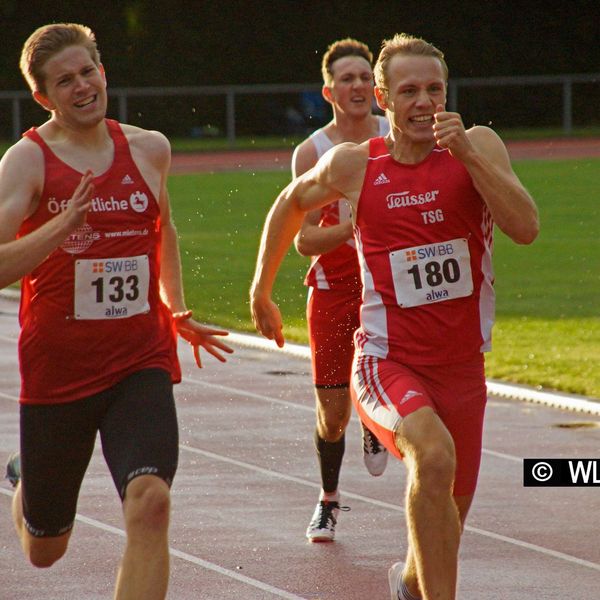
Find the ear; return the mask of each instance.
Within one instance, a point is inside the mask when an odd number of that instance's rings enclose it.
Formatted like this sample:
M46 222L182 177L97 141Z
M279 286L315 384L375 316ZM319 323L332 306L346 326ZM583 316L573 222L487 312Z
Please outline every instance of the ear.
M323 97L328 103L333 104L333 97L331 89L329 86L323 85L322 90L322 95Z
M100 73L102 77L104 82L104 85L106 88L107 84L106 75L104 67L102 63L99 63L98 68Z
M35 101L46 110L51 111L55 108L53 104L46 95L41 92L36 90L31 93Z
M377 104L381 109L385 111L389 108L388 99L388 92L382 88L375 86L374 91L375 97Z

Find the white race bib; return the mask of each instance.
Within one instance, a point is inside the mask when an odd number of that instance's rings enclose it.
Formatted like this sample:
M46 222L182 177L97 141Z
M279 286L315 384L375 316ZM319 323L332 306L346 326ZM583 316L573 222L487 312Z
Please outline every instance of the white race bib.
M74 306L76 319L106 319L125 318L149 311L148 295L149 283L149 263L147 254L141 256L114 258L76 260L75 265L75 289Z
M395 292L398 305L405 308L428 304L472 295L473 285L468 244L467 240L462 237L449 241L418 246L390 252L389 256Z

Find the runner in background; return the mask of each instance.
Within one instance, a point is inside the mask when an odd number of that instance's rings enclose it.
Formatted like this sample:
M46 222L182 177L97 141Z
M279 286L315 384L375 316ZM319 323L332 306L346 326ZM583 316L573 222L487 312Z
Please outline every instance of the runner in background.
M321 475L322 487L317 505L306 532L307 539L314 542L334 541L336 523L340 508L339 478L345 447L345 431L352 411L349 387L354 348L353 339L354 331L358 328L362 289L349 205L341 198L327 206L308 214L295 241L297 252L312 258L305 282L308 287L307 318L316 400L316 427L314 438ZM389 126L386 118L371 114L374 101L373 90L372 54L365 43L347 38L331 43L322 59L323 97L332 106L333 118L327 125L314 132L296 148L292 158L292 174L296 178L315 165L319 158L335 145L345 142L360 143L372 137L388 134ZM387 460L387 451L370 431L363 427L363 447L365 464L372 475L381 475Z

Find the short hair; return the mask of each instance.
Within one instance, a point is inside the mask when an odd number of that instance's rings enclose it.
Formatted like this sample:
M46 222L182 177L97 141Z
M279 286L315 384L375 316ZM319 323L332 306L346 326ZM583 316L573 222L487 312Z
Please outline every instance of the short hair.
M356 56L364 58L372 66L373 55L366 44L352 38L346 38L334 42L330 44L322 59L322 66L321 68L323 80L326 85L331 85L333 78L333 63L339 59L348 56Z
M403 33L395 35L392 39L382 41L382 48L374 68L374 74L377 87L383 89L387 89L387 66L392 57L396 55L411 56L430 56L438 59L442 66L446 81L448 78L448 68L444 58L444 54L437 47L421 38L420 38Z
M93 62L98 66L100 62L100 54L97 48L95 36L91 29L83 25L71 23L56 23L43 26L34 31L24 44L20 59L20 69L32 91L46 92L44 66L50 58L67 47L81 45L88 51Z

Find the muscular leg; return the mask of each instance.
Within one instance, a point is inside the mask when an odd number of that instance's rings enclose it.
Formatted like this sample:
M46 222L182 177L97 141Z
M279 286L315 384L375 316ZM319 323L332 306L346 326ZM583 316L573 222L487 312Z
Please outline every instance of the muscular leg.
M316 440L317 450L321 471L323 492L332 493L337 490L344 449L344 442L343 437L351 415L351 401L348 386L338 388L316 388Z
M431 408L424 407L405 417L396 431L396 442L399 450L403 453L409 474L406 502L409 543L410 549L406 576L416 576L424 600L454 600L456 590L458 550L461 531L459 512L452 496L452 490L456 464L453 441L445 426Z
M14 495L12 503L12 513L14 524L24 552L29 561L35 566L41 568L46 568L51 566L63 556L66 552L71 533L70 531L60 536L54 537L36 537L31 535L25 526L23 516L21 486L19 482Z
M411 594L416 597L421 597L421 594L418 582L417 568L414 553L409 545L407 553L404 570L402 578ZM474 494L462 496L455 496L454 501L458 510L461 529L462 533L468 512L472 502Z
M119 571L115 593L115 600L132 600L142 598L146 600L161 600L165 598L168 586L169 566L168 534L170 505L170 492L166 483L160 478L150 475L138 476L128 485L123 507L127 537L126 547Z

